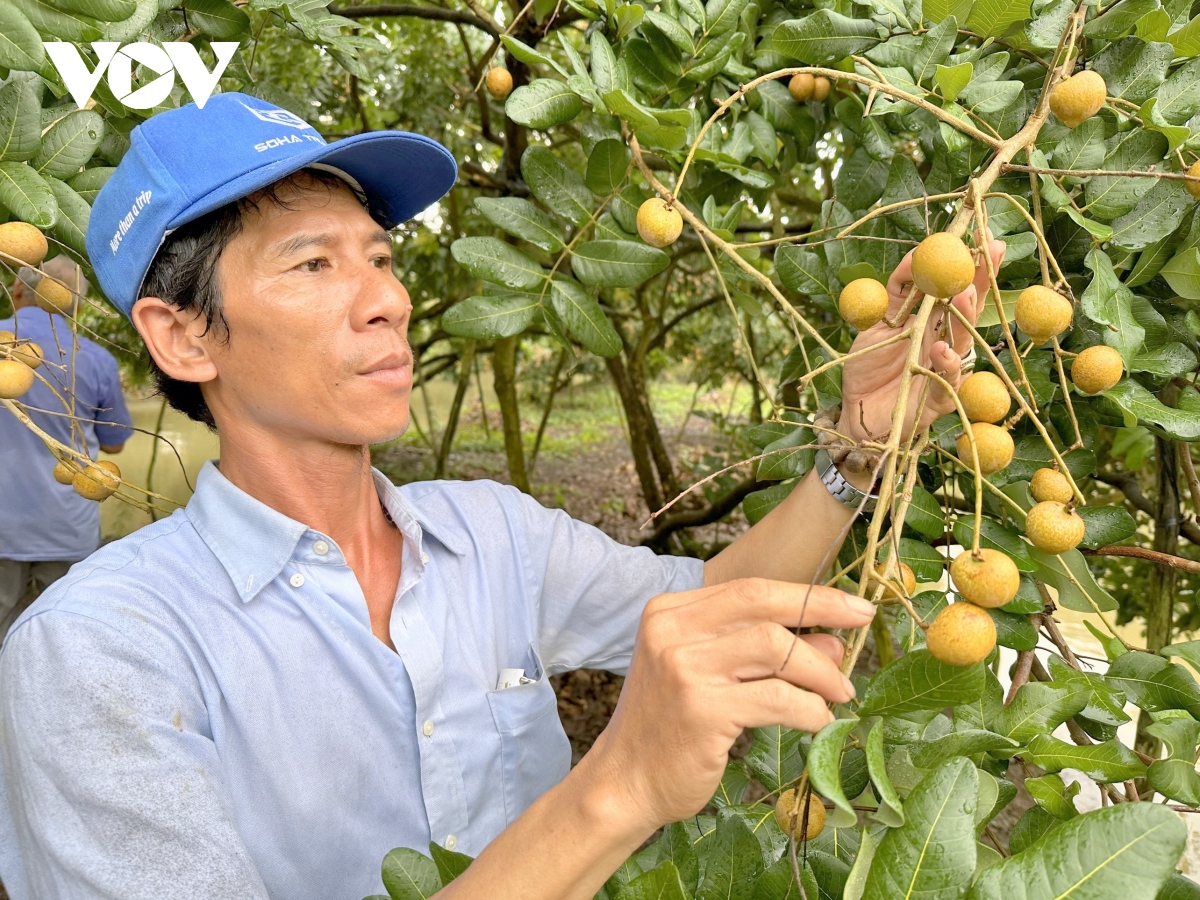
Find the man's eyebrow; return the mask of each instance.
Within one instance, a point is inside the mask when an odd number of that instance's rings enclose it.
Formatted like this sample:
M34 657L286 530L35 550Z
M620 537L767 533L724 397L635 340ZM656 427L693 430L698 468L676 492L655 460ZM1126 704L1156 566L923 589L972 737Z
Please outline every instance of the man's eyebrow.
M278 242L268 248L268 252L281 257L289 257L311 248L329 247L337 241L334 235L328 232L319 232L294 235ZM384 243L390 248L392 243L390 234L381 228L376 230L369 235L366 243L373 244Z

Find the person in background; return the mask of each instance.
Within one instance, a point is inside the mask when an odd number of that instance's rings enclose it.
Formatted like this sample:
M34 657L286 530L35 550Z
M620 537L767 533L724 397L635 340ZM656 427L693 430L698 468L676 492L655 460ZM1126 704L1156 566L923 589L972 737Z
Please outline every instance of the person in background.
M37 435L5 410L0 410L0 640L36 597L70 568L98 548L100 541L99 504L77 495L71 486L57 483L52 475L55 460ZM46 361L37 371L42 376L22 399L38 427L65 444L78 447L81 436L92 459L99 451L118 454L130 435L131 420L124 400L116 361L106 349L81 335L76 336L68 319L36 305L36 288L43 275L25 266L18 271L12 291L13 318L0 320L0 329L40 345ZM89 289L78 265L62 255L43 264L42 271L82 296Z

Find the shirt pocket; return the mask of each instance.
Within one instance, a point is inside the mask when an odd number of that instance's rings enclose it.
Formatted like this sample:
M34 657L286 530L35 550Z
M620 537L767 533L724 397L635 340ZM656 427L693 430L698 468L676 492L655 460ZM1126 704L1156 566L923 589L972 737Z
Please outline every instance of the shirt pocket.
M488 692L487 697L501 744L504 804L507 823L511 824L543 794L555 786L569 773L571 760L570 744L558 717L556 696L535 648L531 645L525 673L534 681L516 686Z

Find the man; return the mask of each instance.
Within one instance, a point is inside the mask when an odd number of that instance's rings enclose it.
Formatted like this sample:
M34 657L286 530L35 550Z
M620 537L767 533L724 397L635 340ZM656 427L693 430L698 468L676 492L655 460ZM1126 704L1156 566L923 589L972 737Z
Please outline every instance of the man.
M96 202L87 237L103 289L145 339L169 400L218 431L221 460L204 468L188 508L98 552L41 598L14 627L0 657L0 874L14 897L354 900L379 891L378 861L394 845L424 849L430 840L478 858L440 897L539 900L590 898L619 863L662 824L693 814L708 801L742 728L779 723L813 731L831 720L826 702L849 700L854 690L838 669L843 645L829 634L793 635L795 625L858 628L871 621L872 605L825 587L805 588L852 511L813 476L742 539L705 564L618 545L596 530L494 482L423 482L396 489L370 468L368 445L400 435L408 421L412 363L405 335L412 304L393 272L388 229L419 212L453 186L454 160L432 140L397 132L373 133L325 145L306 123L255 98L226 94L148 119ZM585 665L629 672L613 721L574 771L548 676ZM893 404L896 386L859 379L866 420ZM957 349L931 339L927 361L955 383L961 371ZM843 494L855 491L834 469L826 479ZM976 315L974 287L955 301Z
M38 437L5 410L0 413L0 640L17 618L43 590L100 545L99 505L78 495L70 486L57 483L52 476L55 461ZM94 459L98 450L111 454L119 453L130 434L131 421L124 400L116 361L107 350L84 336L74 334L69 320L37 306L35 289L42 275L30 268L20 268L11 291L14 317L0 321L0 329L38 344L47 360L37 370L42 376L22 399L36 424L59 441L86 450ZM41 270L81 297L89 289L78 265L62 255L45 262Z

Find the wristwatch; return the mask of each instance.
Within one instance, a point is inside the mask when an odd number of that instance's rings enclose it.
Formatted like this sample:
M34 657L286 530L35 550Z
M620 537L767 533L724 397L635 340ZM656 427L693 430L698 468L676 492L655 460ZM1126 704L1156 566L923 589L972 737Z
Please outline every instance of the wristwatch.
M815 458L815 467L822 482L833 497L847 506L865 513L873 512L878 499L878 493L869 494L857 488L843 477L827 451L823 449L818 449Z

